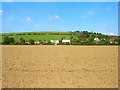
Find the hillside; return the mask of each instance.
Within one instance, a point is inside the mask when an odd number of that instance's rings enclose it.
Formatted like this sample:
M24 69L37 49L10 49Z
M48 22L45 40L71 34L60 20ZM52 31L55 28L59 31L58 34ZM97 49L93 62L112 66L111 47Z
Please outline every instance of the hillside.
M63 37L70 39L70 36L72 35L17 35L19 36L14 35L16 36L11 36L9 37L13 37L15 41L19 41L21 39L19 38L24 38L26 40L32 39L36 41L41 40L43 41L44 40L48 41L53 40L59 40ZM5 36L3 36L2 40L3 40Z
M46 40L46 41L53 40L61 40L62 36L63 37L70 39L70 37L73 35L69 32L25 32L21 33L3 33L2 36L2 40L3 40L5 36L13 37L15 41L19 41L21 39L19 38L24 38L26 40L32 39L36 41L37 40L43 40L41 41Z
M73 44L82 45L97 44L107 45L110 44L117 44L119 40L118 41L118 36L112 36L104 35L101 33L92 32L84 31L76 31L72 32L31 32L15 33L2 33L1 36L2 34L2 39L0 40L4 43L2 44L5 44L5 42L13 44L16 42L21 42L21 38L24 42L25 44L25 41L30 41L34 43L34 41L42 41L41 43L43 44L43 41L48 41L49 42L51 40L60 40L60 42L59 44L65 44L67 43L62 43L61 41L63 38L66 39L70 39L72 45ZM9 37L6 37L7 35ZM96 38L97 40L94 39ZM6 41L5 39L6 38Z

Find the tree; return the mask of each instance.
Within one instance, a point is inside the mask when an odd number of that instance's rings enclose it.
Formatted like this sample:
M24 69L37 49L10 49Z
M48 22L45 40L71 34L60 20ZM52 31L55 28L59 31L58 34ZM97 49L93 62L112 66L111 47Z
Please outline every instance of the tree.
M88 31L83 31L84 34L88 34Z
M78 31L74 31L78 33L81 31L76 30Z
M23 44L25 43L25 39L21 38L20 39L20 43Z
M34 40L31 39L29 40L30 44L34 44Z
M6 36L4 37L4 41L2 41L6 44L9 44L10 42L9 38L10 37Z
M42 42L43 41L39 40L39 44L42 44Z
M61 40L62 40L66 37L62 37Z
M71 41L73 38L73 36L71 36L70 39Z
M14 43L14 38L12 37L8 39L10 40L9 41L10 43Z

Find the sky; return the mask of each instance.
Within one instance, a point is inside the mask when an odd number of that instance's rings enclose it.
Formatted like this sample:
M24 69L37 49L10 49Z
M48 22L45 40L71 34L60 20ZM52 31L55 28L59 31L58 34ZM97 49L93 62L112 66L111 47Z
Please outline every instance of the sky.
M0 1L5 2L119 2L119 0L0 0Z
M2 8L0 11L0 12L2 15L2 33L22 32L26 32L53 31L60 31L64 32L69 31L77 31L75 30L83 31L87 31L100 32L104 34L115 35L119 34L118 33L118 2L3 2L2 4Z

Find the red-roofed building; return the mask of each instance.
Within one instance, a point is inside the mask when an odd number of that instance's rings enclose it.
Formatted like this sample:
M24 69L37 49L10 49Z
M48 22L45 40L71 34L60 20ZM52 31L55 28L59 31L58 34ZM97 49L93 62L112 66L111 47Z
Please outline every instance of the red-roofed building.
M41 42L37 41L34 41L35 44L39 44Z
M114 43L115 41L115 39L110 39L110 43Z
M30 44L30 42L29 41L25 41L25 43Z
M48 41L43 41L43 43L48 43Z
M95 37L94 40L95 41L97 42L101 40L97 37Z

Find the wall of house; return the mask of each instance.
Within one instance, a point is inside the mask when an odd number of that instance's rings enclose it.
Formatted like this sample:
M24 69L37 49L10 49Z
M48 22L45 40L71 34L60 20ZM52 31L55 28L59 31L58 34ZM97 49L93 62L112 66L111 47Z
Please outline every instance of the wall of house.
M70 40L62 40L62 42L69 42L70 44Z

